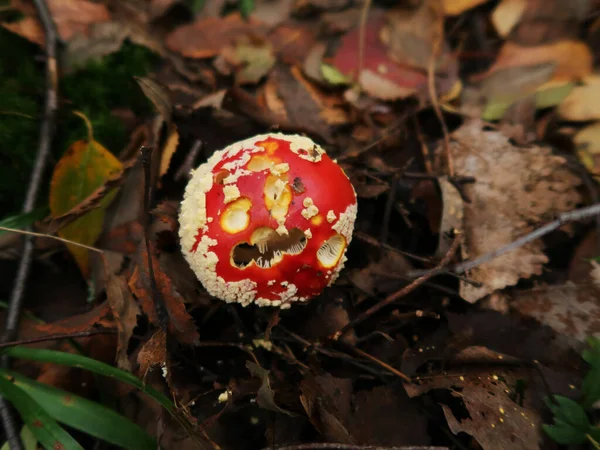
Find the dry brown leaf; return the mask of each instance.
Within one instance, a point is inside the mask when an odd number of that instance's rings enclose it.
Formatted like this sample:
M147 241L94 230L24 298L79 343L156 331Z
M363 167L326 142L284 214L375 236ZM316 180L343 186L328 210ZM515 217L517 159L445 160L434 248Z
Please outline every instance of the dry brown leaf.
M555 63L555 69L551 81L570 81L577 80L586 76L592 72L593 57L589 48L584 42L576 40L563 40L552 44L527 47L510 42L506 42L501 49L496 60L487 72L474 78L476 80L485 78L501 70L517 67L539 65L543 63Z
M86 331L90 330L96 327L113 328L115 323L111 313L111 309L108 302L104 302L85 313L76 315L51 323L35 324L34 327L37 331L47 334L66 333L72 333Z
M138 353L137 357L137 361L139 365L139 372L140 378L145 379L146 376L149 370L156 366L161 366L165 364L167 360L166 347L166 334L161 330L159 330L145 343Z
M118 331L118 341L116 358L117 366L125 370L131 371L131 365L127 356L127 350L133 331L137 324L137 317L140 313L139 306L135 302L124 277L113 275L109 275L106 286L107 298L117 325Z
M79 34L87 35L90 25L111 21L111 16L106 5L86 0L48 0L47 4L61 39L67 41ZM20 21L9 23L3 23L2 26L41 46L45 43L44 33L38 21L36 12L33 6L21 0L11 0L11 7L23 13L25 17Z
M600 119L600 75L594 75L587 77L583 80L584 85L575 87L565 99L561 103L558 108L558 114L564 119L574 121L581 121L596 120Z
M474 437L484 450L508 449L515 450L540 450L539 428L541 421L540 416L532 406L531 396L526 397L524 404L519 404L511 398L518 380L529 379L528 369L505 369L491 370L487 368L462 366L460 371L461 376L435 376L415 384L404 384L409 397L419 396L433 389L448 389L451 395L459 401L441 405L450 429L454 434L465 432ZM462 352L473 350L486 359L495 352L480 347L467 349Z
M164 176L167 172L170 166L171 160L174 154L178 147L179 141L179 134L176 126L173 124L170 128L168 137L163 147L163 150L161 154L161 158L159 172L159 177Z
M476 120L467 123L453 133L450 151L456 172L462 176L473 176L477 182L464 186L464 192L469 200L465 207L463 257L475 258L509 244L541 224L554 219L557 214L572 210L581 199L576 190L581 181L567 169L564 158L552 155L551 149L542 147L520 148L514 147L502 133L495 131L483 131L483 123ZM543 251L543 244L538 240L507 253L475 268L469 274L469 278L483 285L478 287L462 282L460 292L466 300L473 303L493 291L516 284L519 279L541 273L542 267L548 260Z
M460 14L466 11L482 4L489 0L442 0L442 4L444 12L447 16L455 16Z
M251 19L247 21L242 18L240 14L236 13L222 18L218 17L210 17L197 20L190 24L181 26L167 36L166 43L168 49L189 58L210 58L218 55L225 46L234 44L236 40L243 36L265 37L265 30L262 25Z
M140 244L137 259L137 264L129 281L129 286L134 295L139 299L143 310L153 324L160 325L156 311L155 301L163 301L169 317L169 329L181 342L189 344L197 343L199 339L199 334L192 318L186 310L184 300L179 293L168 275L162 270L157 257L152 253L153 269L159 298L155 300L151 287L151 282L149 276L147 253L144 244Z
M592 259L598 256L598 240L596 231L592 230L581 242L572 258L569 270L569 281L561 285L540 286L530 290L516 292L510 305L513 310L525 316L535 318L541 323L548 326L566 338L567 343L577 351L581 351L588 337L593 336L600 337L600 264Z

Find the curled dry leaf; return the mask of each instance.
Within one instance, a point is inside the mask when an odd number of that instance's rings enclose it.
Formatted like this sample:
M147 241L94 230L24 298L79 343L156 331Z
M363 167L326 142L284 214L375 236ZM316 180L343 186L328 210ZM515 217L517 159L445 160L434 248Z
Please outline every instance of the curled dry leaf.
M130 363L127 357L127 350L133 331L137 324L137 317L140 313L139 307L134 300L124 277L115 275L109 274L106 287L107 297L110 306L118 329L118 339L116 359L118 367L130 371L131 367Z
M49 323L35 324L33 328L37 331L46 334L73 333L87 331L97 327L112 328L115 324L113 317L111 313L111 308L109 302L103 302L89 311L88 312L72 316L55 322Z
M453 133L449 149L456 172L462 176L475 177L476 182L463 186L469 203L465 204L463 257L476 258L513 242L536 227L555 218L557 214L572 210L581 199L576 189L581 182L566 166L563 158L552 155L551 149L542 147L518 148L512 145L502 133L494 131L484 131L482 122L475 120L467 123ZM507 253L475 268L468 275L472 280L482 284L481 288L461 282L460 293L468 301L473 303L493 291L516 284L519 279L541 273L542 267L548 260L543 251L543 244L538 240Z
M156 311L155 301L163 301L169 316L169 330L177 337L180 342L191 344L198 342L199 336L196 326L192 318L186 310L184 300L176 289L171 279L161 268L158 258L152 253L152 263L157 289L161 298L155 300L152 290L148 267L148 257L145 246L141 244L136 258L137 264L129 281L129 286L134 295L139 299L143 311L148 317L151 323L160 326Z
M165 365L167 360L166 343L166 336L163 330L158 330L142 347L138 353L137 358L137 362L139 365L139 375L144 380L148 372L154 367Z

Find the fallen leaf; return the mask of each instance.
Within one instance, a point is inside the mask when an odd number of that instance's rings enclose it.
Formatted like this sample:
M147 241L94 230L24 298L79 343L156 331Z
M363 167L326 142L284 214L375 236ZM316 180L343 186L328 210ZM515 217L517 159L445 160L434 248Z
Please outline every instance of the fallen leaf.
M455 434L465 432L474 437L484 450L504 449L527 450L540 449L539 427L541 423L540 415L529 407L523 406L514 401L509 394L513 394L519 380L529 378L527 371L506 369L477 369L461 368L461 377L440 375L431 381L423 381L418 384L404 386L410 398L421 395L432 389L448 389L452 397L459 401L448 404L442 402L441 406L450 429Z
M146 341L138 353L137 358L137 362L139 365L139 374L140 378L145 379L148 373L153 367L165 365L167 360L166 343L166 336L163 330L159 330L147 341Z
M96 327L113 328L115 324L109 302L104 302L85 313L79 314L51 323L34 324L34 329L45 334L61 334L81 332L91 330Z
M275 393L271 387L271 384L269 378L269 371L263 368L257 364L251 361L246 361L246 366L251 375L260 379L261 379L261 385L257 393L256 400L257 404L262 408L271 411L292 416L296 415L291 412L279 407L275 401Z
M561 41L549 44L528 47L519 45L513 42L506 42L502 47L494 63L486 73L473 77L473 80L481 80L501 70L525 66L535 66L545 63L551 63L556 66L550 81L575 81L588 75L592 72L593 57L589 48L584 42L576 40L561 40Z
M258 83L263 77L267 75L275 63L275 56L271 47L268 43L254 43L244 39L240 39L235 45L224 47L214 63L217 68L223 67L222 72L227 75L233 71L235 80L236 85L253 84Z
M442 0L442 4L443 8L445 14L449 16L456 16L468 10L487 2L487 0Z
M109 274L106 287L107 298L118 329L118 340L116 356L117 366L125 370L131 371L131 365L127 356L127 349L135 327L137 326L137 317L140 313L139 307L135 302L124 277L115 275Z
M576 86L558 107L558 113L564 120L579 121L597 120L600 119L600 75L592 75L583 79L583 86Z
M527 6L527 0L502 0L495 8L491 16L492 22L496 30L501 37L506 38L510 32L517 24L520 20Z
M170 128L168 136L162 150L159 171L159 178L165 175L169 169L172 157L177 149L179 144L179 134L176 126L173 124Z
M315 33L309 28L287 23L278 27L268 35L267 40L271 45L276 55L278 60L290 65L300 65L304 62L313 46L316 42Z
M438 229L439 238L436 253L436 257L441 258L448 253L453 240L450 236L455 229L461 233L464 221L464 202L458 190L453 184L448 181L447 177L438 177L437 181L440 188L443 204L442 215Z
M555 218L557 214L574 209L581 199L575 188L582 182L569 171L563 158L552 155L551 149L542 147L520 148L512 146L505 136L495 131L484 131L482 122L474 120L467 123L453 133L449 148L455 169L461 176L473 176L477 181L464 185L464 192L469 201L465 206L463 256L470 259L478 257L511 243L540 225ZM542 273L542 267L548 260L543 251L543 243L539 240L525 245L474 268L468 275L471 280L483 284L480 288L461 281L460 295L471 303L496 290L516 284L519 279Z
M116 176L122 169L122 163L99 143L93 140L89 141L80 140L72 144L54 168L50 189L50 209L52 216L57 217L67 213L92 194L108 180ZM93 245L101 233L106 209L116 195L116 190L104 196L96 209L88 212L61 229L58 233L62 238L68 239L82 244ZM70 244L66 244L85 277L89 272L89 250Z
M240 14L236 13L223 17L215 17L201 18L190 24L181 26L167 36L165 45L171 50L189 58L210 58L218 55L227 46L234 44L236 40L244 36L251 36L259 38L265 38L264 27L251 18L247 21L242 18Z
M111 21L111 15L106 6L102 4L86 0L47 0L47 5L61 40L68 41L80 34L87 35L91 25ZM32 5L21 0L11 0L10 4L11 8L18 10L25 16L22 20L10 23L4 22L2 26L41 46L45 44L45 36L38 19L36 11Z
M77 33L67 42L64 57L61 61L61 70L66 73L85 66L88 62L100 60L103 57L118 51L131 31L121 23L114 21L107 22L93 23L89 25L87 33Z
M596 122L578 131L573 140L576 146L578 156L580 160L591 173L596 174L596 179L600 171L600 122Z
M156 310L156 301L163 301L169 317L169 329L182 343L193 344L199 342L199 334L193 319L186 310L184 300L174 286L171 279L161 268L158 258L152 253L152 264L159 298L155 298L152 290L148 267L148 254L144 245L140 244L136 259L137 264L129 281L129 286L134 295L139 299L143 311L154 325L160 326Z
M351 411L352 380L337 378L328 374L303 379L300 384L301 395L300 399L310 421L321 434L331 441L349 444L356 444L348 428Z

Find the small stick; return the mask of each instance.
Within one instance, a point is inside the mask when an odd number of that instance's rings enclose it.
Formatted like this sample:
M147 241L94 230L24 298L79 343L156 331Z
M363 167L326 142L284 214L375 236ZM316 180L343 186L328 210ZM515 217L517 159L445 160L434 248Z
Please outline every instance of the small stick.
M0 343L0 349L22 345L26 345L55 340L67 339L85 337L102 334L116 334L118 330L115 328L101 328L97 329L93 329L84 331L68 333L60 333L36 337L37 338L26 339L2 343Z
M411 378L406 375L383 361L373 356L368 353L363 351L356 347L351 347L352 351L363 357L364 357L374 362L387 370L400 378L407 383L412 383Z
M382 301L373 306L357 316L356 318L334 334L331 338L336 341L351 329L384 307L389 305L411 292L424 283L432 277L443 271L443 267L447 265L454 255L461 241L461 236L459 232L456 232L456 235L450 249L437 266L398 291L392 294Z
M58 106L58 78L57 45L58 35L51 15L45 0L33 0L44 31L46 64L45 77L45 103L35 163L32 172L23 208L24 213L30 212L34 209L43 179L44 172L50 152L51 145L55 131L55 123ZM33 237L25 235L23 248L15 280L11 294L4 332L1 338L1 342L12 340L17 333L20 314L23 302L25 289L30 272L33 255ZM18 429L8 403L4 398L0 397L0 416L10 450L19 450L23 448ZM3 357L1 363L3 367L9 367L9 358Z

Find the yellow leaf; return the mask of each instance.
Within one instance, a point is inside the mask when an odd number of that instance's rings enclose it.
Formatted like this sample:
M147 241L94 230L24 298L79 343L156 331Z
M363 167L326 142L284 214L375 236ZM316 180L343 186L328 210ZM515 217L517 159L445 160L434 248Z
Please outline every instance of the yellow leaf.
M597 122L582 129L575 135L574 140L577 149L577 153L581 161L588 170L593 173L596 174L600 173L600 122Z
M172 125L170 128L169 134L168 136L161 155L160 167L159 172L159 178L165 175L169 168L172 157L178 147L179 141L179 135L176 126Z
M559 106L558 111L559 115L566 120L579 121L584 121L600 119L600 75L593 75L584 79L584 85L575 87Z
M527 6L527 0L503 0L495 9L492 14L491 17L492 22L496 30L501 37L506 38L510 32L520 20Z
M120 161L99 143L93 140L89 141L80 140L72 144L57 164L53 173L50 189L50 206L51 214L56 217L69 211L99 187L109 178L123 169ZM103 200L98 208L83 215L58 232L60 237L92 246L101 233L106 208L114 198L117 190L113 190ZM88 259L88 250L76 246L68 245L69 250L73 255L83 274L87 276L89 272Z
M460 14L465 11L473 8L481 4L486 2L488 0L442 0L442 4L445 15L450 16L455 16Z

